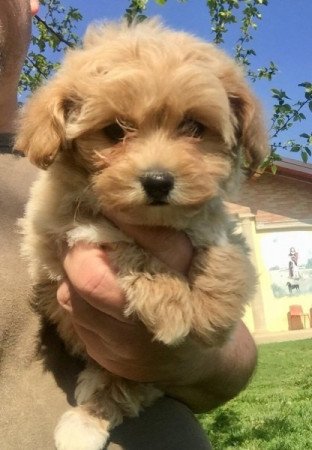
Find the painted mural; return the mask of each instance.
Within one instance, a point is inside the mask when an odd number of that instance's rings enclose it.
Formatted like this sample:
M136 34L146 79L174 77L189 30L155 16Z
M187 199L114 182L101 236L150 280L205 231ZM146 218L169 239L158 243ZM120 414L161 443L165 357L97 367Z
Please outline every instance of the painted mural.
M278 298L283 297L297 297L304 294L311 294L312 301L312 231L275 231L277 232L267 233L261 237L261 246L263 259L271 278L271 286L274 297Z

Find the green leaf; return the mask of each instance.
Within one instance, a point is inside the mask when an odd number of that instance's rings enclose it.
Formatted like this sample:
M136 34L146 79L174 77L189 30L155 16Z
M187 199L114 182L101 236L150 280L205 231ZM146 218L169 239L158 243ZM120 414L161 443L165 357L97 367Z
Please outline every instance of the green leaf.
M298 86L307 88L308 89L312 89L312 83L310 82L305 82L298 84Z
M291 152L299 152L301 150L301 146L298 144L293 144L290 149Z
M312 98L312 91L307 90L305 93L305 99L307 100L311 100Z
M304 163L307 163L308 159L308 154L304 151L302 151L301 154L302 159Z
M271 167L271 172L275 175L277 171L277 166L274 164L272 164Z

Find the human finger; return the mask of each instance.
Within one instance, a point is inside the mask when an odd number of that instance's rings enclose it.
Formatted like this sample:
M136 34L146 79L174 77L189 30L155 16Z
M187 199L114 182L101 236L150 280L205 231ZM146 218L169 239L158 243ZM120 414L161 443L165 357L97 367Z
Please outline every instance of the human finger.
M96 246L84 243L79 243L66 251L63 261L63 265L71 285L76 293L84 299L91 305L98 310L107 313L120 320L124 320L123 311L125 304L125 297L123 291L119 285L114 271L110 266L106 252L100 248Z
M57 300L60 305L64 309L68 311L68 312L72 312L72 308L71 301L72 294L69 281L65 278L60 284L58 287L57 292Z
M125 328L128 323L130 327L134 322L134 320L126 317L125 318L121 310L119 317L99 310L93 306L76 292L72 287L67 287L69 299L67 301L65 293L65 301L59 299L59 302L63 308L67 310L74 322L95 332L100 335L105 334L110 335L118 334L118 329L122 323Z
M120 220L110 212L105 214L126 234L132 237L140 246L149 251L160 260L166 264L171 268L181 273L186 274L188 273L193 255L193 247L191 242L187 235L184 232L167 227L155 227L131 225Z
M115 375L129 379L133 381L144 382L153 382L166 380L170 379L170 370L168 370L169 364L166 357L163 357L163 353L153 347L159 345L154 343L150 344L145 341L145 351L141 352L137 345L128 346L125 350L125 342L123 339L123 346L111 345L104 339L102 339L94 332L75 323L75 328L77 333L85 344L88 355L100 365Z
M30 0L30 8L32 16L33 16L38 13L40 5L38 0Z

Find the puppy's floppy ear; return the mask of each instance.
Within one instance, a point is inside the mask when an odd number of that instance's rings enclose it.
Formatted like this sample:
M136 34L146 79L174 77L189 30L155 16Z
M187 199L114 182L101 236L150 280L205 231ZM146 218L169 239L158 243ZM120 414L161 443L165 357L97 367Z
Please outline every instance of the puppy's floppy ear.
M257 99L245 88L246 90L238 96L229 96L231 106L237 120L237 134L239 142L243 149L244 157L251 171L255 171L263 161L268 154L269 145L268 142L268 138L260 105Z
M243 149L243 155L251 171L255 171L259 166L267 155L269 150L268 137L261 107L258 101L251 91L241 72L238 68L237 71L232 72L223 78L223 82L229 99L233 115L233 119L236 129L236 136L239 144Z
M58 152L65 144L65 124L66 102L61 89L52 85L41 87L22 109L18 123L17 137L15 143L15 148L25 153L29 157L30 161L42 169L46 169L54 160Z

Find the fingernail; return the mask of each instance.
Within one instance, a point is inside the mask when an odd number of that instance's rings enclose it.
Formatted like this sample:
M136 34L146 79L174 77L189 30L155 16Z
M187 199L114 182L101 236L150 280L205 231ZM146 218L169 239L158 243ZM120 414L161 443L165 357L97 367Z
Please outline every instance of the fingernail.
M72 312L71 298L70 291L68 285L64 280L59 286L57 292L57 300L60 306L64 309L69 312Z

